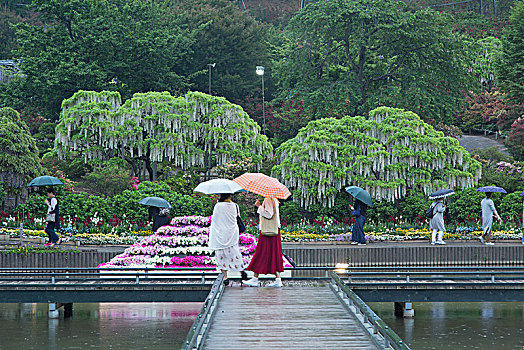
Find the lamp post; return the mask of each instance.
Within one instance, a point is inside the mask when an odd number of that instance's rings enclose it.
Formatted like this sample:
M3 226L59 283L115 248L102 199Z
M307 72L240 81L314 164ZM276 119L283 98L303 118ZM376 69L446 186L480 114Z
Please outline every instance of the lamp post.
M263 120L264 136L266 133L266 125L265 106L265 102L264 83L264 67L262 66L256 66L256 74L262 77L262 95L263 105L262 103L263 111Z
M209 73L208 88L209 86L209 95L213 94L211 92L211 68L216 66L216 63L210 63L212 64L207 64Z

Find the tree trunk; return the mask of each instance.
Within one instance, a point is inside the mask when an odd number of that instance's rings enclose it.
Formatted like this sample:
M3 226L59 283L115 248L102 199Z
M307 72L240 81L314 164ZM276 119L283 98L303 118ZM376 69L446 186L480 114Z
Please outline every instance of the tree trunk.
M158 177L157 166L159 164L155 161L153 162L152 163L152 181L156 181Z
M155 181L154 177L154 173L151 161L150 162L149 158L148 158L144 160L145 164L145 168L147 171L149 175L149 180L151 181Z

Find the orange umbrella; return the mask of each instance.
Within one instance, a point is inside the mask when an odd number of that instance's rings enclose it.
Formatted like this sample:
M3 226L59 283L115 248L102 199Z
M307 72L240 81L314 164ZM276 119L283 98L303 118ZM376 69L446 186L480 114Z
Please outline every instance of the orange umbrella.
M243 188L244 190L249 191L262 196L272 198L285 199L289 197L291 193L286 186L282 184L275 178L259 173L246 173L233 180L235 182Z

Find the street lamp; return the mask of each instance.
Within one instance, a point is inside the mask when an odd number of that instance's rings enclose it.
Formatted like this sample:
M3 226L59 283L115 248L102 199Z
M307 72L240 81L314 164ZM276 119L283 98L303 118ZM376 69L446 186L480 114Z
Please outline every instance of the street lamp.
M209 73L208 88L209 86L209 95L213 94L211 92L211 68L216 66L216 63L210 63L212 64L207 64Z
M256 66L256 74L262 77L262 89L263 109L263 122L264 134L266 134L266 124L265 107L265 103L264 84L264 67L262 66Z

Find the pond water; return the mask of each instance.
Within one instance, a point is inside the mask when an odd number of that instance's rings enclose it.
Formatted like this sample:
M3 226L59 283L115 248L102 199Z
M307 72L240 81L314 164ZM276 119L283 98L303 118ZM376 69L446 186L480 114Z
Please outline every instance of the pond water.
M439 303L414 303L415 319L405 319L395 317L393 303L369 303L370 307L405 341L409 344L412 349L424 349L455 350L462 349L503 350L524 349L524 303L489 302L477 303L466 303L443 302Z
M201 307L201 303L90 303L86 304L78 303L74 305L73 318L49 319L47 315L48 304L0 304L0 350L54 349L179 349L185 339L186 335Z
M0 350L53 349L178 349L182 344L188 331L201 307L200 303L97 303L85 304L74 304L74 317L69 319L47 319L47 304L0 304ZM393 303L370 303L371 308L407 342L412 349L449 349L524 350L524 303L414 303L415 319L403 319L394 317Z

